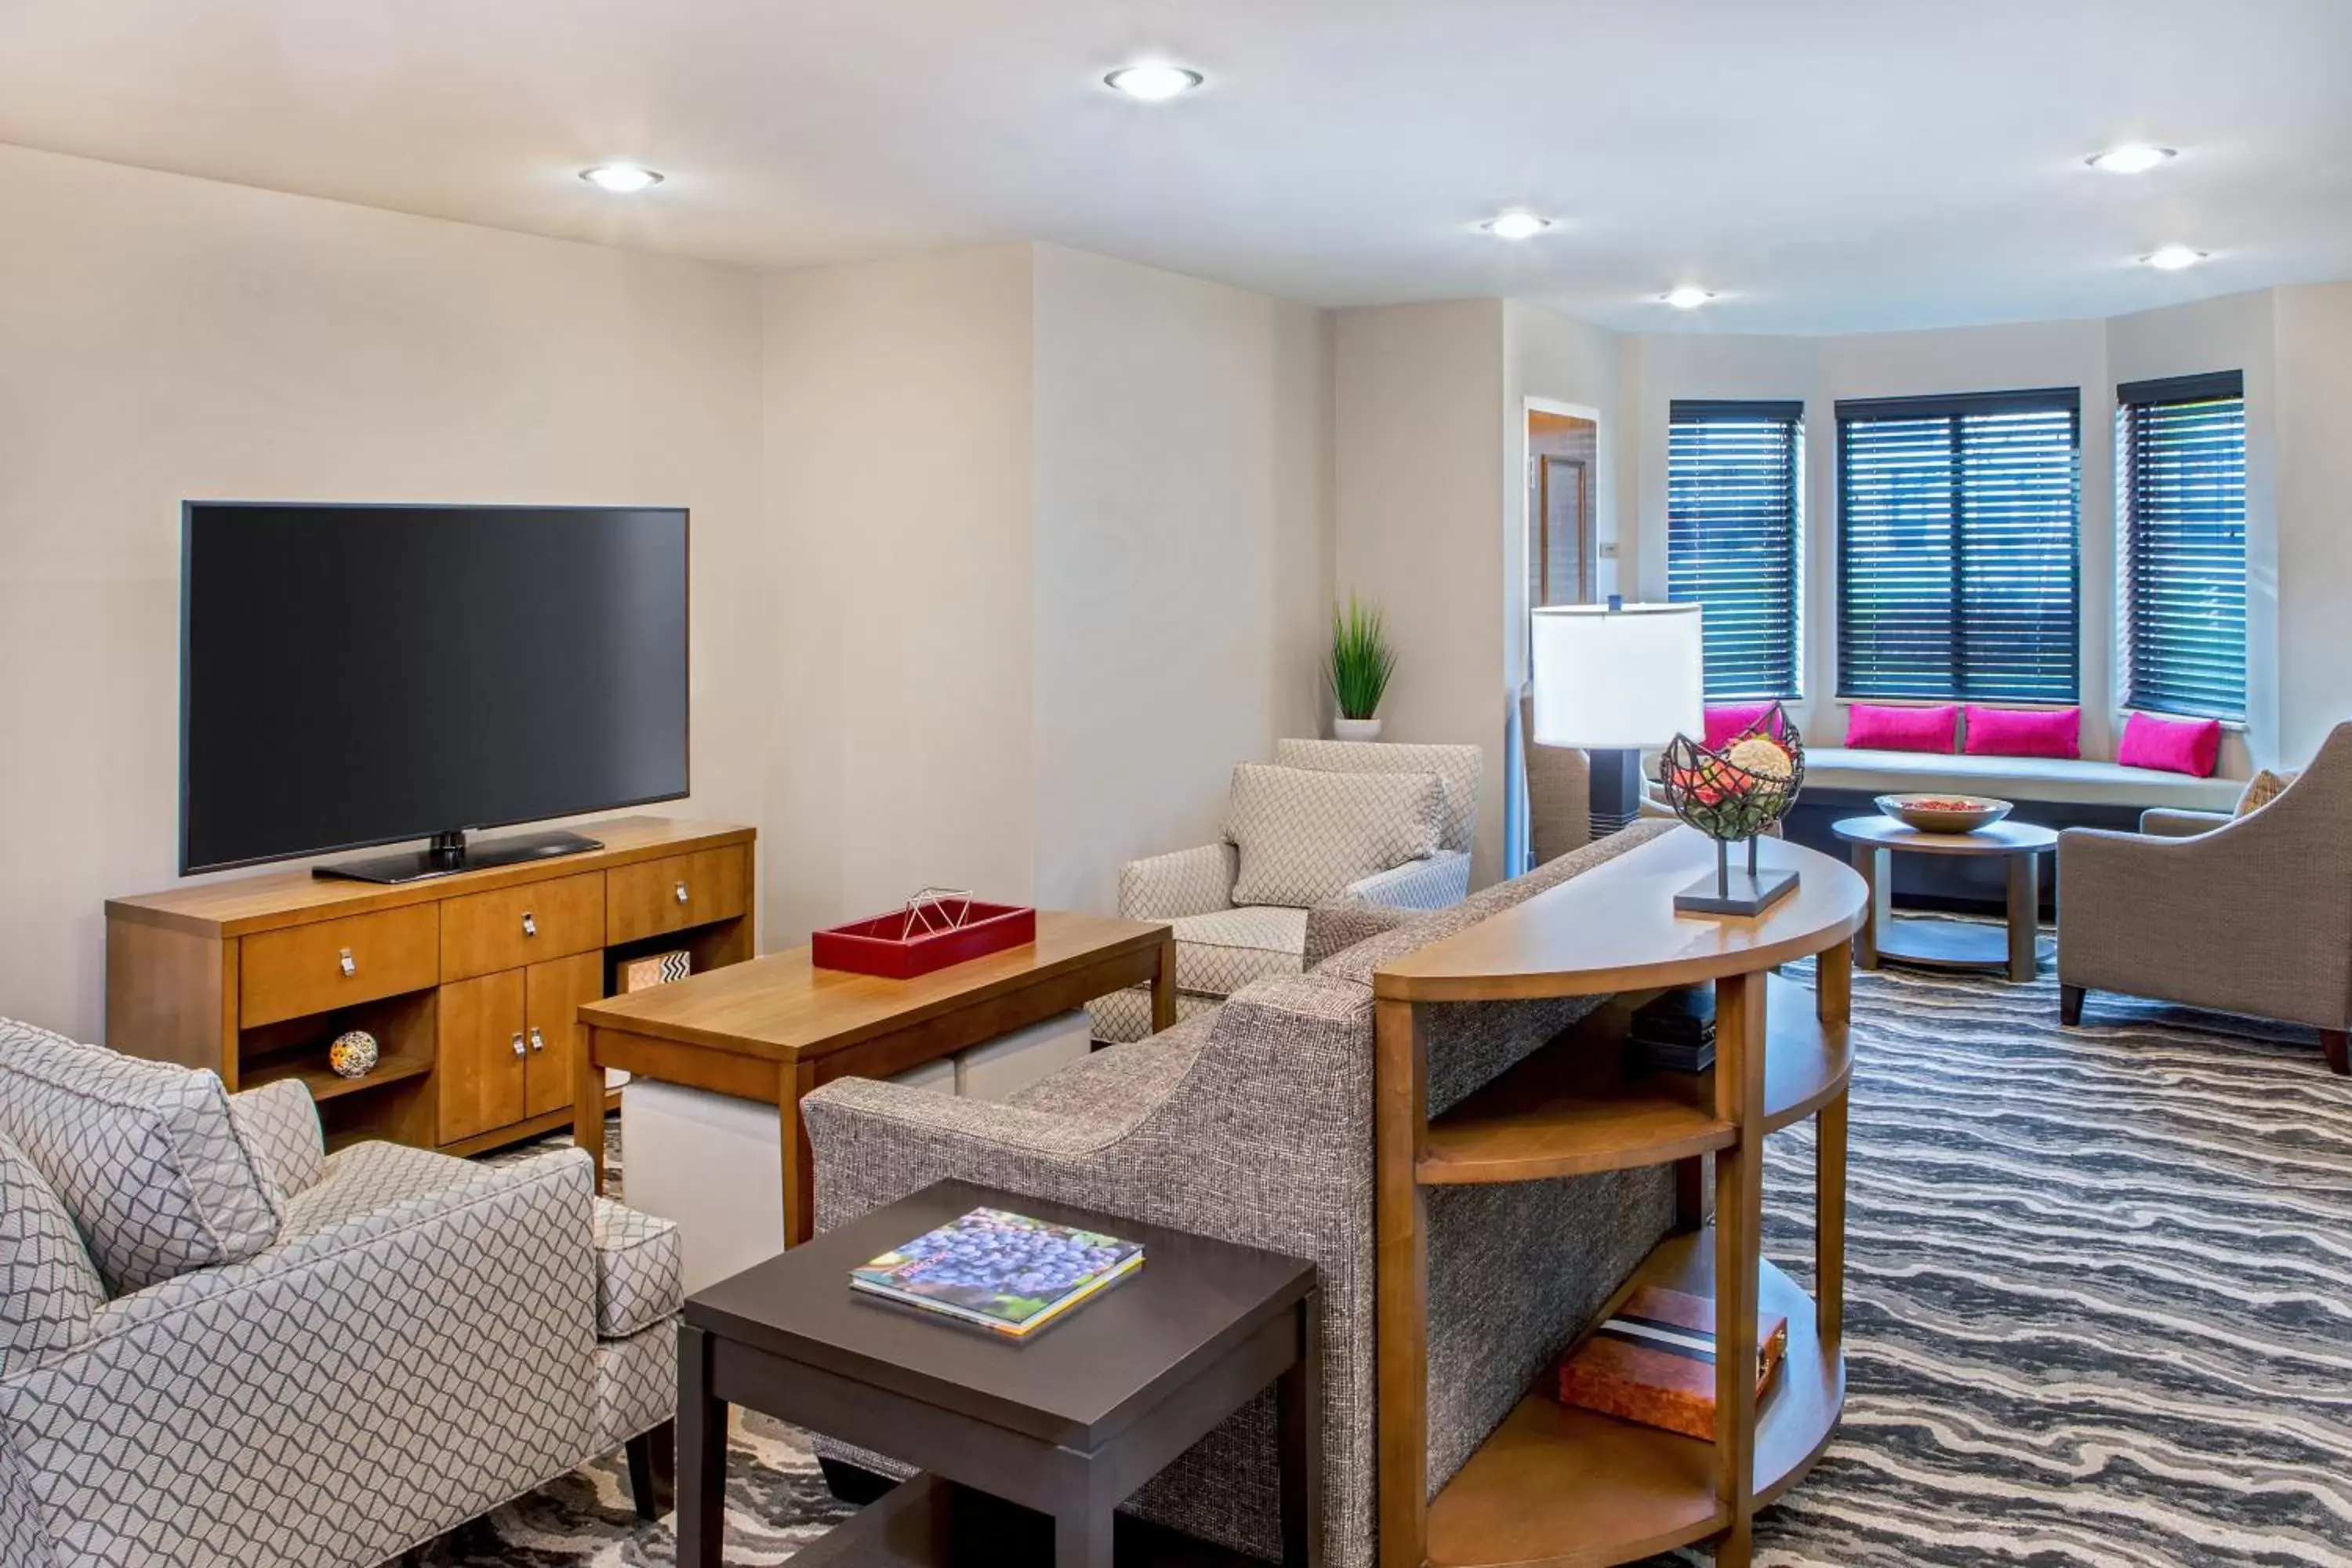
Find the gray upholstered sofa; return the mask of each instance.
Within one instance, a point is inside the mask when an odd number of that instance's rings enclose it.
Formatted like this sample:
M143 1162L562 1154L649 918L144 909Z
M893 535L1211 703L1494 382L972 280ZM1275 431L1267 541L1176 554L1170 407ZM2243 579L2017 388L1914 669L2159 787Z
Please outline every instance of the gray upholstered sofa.
M1179 1020L1207 1010L1255 978L1300 972L1308 904L1235 903L1240 865L1236 846L1228 837L1217 842L1130 862L1120 870L1117 910L1123 918L1170 922L1176 935ZM1424 773L1436 776L1443 790L1443 819L1434 853L1391 866L1329 893L1346 901L1431 910L1455 902L1466 893L1484 751L1470 745L1405 744L1283 739L1276 742L1275 767L1339 773ZM1151 1031L1149 991L1139 989L1097 1000L1088 1008L1097 1039L1138 1040ZM1308 819L1296 823L1297 834L1312 840L1318 825Z
M2352 1031L2352 723L2333 729L2307 769L2276 797L2245 816L2159 808L2144 814L2141 834L2071 827L2061 834L2056 858L2062 895L2057 958L2063 1022L2079 1024L2086 992L2102 990L2309 1025L2319 1030L2328 1064L2339 1075L2352 1070L2347 1031Z
M365 1568L626 1443L646 1514L661 1427L673 1414L679 1256L675 1226L596 1198L585 1152L552 1152L495 1166L377 1142L326 1155L310 1091L295 1079L231 1098L212 1073L132 1058L3 1019L0 1026L0 1563L10 1568Z
M1375 1559L1373 1013L1370 978L1378 966L1671 829L1672 824L1644 822L1438 912L1357 905L1318 908L1307 931L1308 973L1251 982L1224 1003L1145 1041L1104 1048L1003 1104L979 1104L859 1079L836 1081L802 1101L815 1155L819 1229L835 1226L942 1178L955 1177L1314 1259L1322 1295L1327 1559L1333 1568L1369 1568ZM1430 1489L1448 1480L1567 1341L1670 1226L1674 1208L1668 1173L1658 1170L1518 1185L1433 1189L1428 1200ZM1277 1551L1272 1408L1263 1398L1218 1429L1136 1496L1132 1506L1170 1524L1264 1555ZM1432 1111L1451 1105L1598 1005L1583 999L1437 1009L1427 1041Z

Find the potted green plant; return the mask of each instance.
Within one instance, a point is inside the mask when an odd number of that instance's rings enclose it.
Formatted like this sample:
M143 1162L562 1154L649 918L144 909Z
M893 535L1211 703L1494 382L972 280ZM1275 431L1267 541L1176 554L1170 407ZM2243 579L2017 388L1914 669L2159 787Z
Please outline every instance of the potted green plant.
M1359 605L1352 593L1344 609L1335 603L1328 675L1338 710L1333 726L1334 738L1344 741L1375 741L1381 728L1376 710L1395 667L1395 654L1386 636L1381 611Z

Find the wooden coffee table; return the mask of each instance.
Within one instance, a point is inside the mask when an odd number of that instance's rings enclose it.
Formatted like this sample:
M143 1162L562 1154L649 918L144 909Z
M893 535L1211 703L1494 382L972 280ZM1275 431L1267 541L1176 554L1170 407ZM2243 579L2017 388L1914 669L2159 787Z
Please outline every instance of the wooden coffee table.
M1152 986L1154 1031L1174 1025L1174 942L1171 926L1040 910L1035 942L901 982L814 967L806 946L772 953L669 984L583 1005L577 1014L586 1037L577 1058L576 1141L595 1158L599 1191L604 1178L604 1074L608 1069L779 1107L786 1246L807 1240L813 1226L813 1169L798 1101L820 1085L845 1076L883 1079L1064 1014L1091 1000L1144 983Z
M2002 970L2012 984L2031 983L2053 944L2039 936L2040 857L2055 849L2059 836L2049 827L2005 820L1966 833L1925 833L1883 814L1843 819L1832 830L1850 845L1852 860L1871 889L1871 916L1855 940L1855 963L1874 971L1883 960L1941 968L1988 968ZM1892 919L1890 853L1900 851L2005 859L2007 867L2006 930L1959 921L1914 916L1898 921Z
M950 1181L935 1184L697 1293L687 1301L680 1332L677 1562L684 1568L715 1568L722 1560L728 1405L737 1403L920 1468L922 1472L803 1551L805 1563L1033 1563L1062 1568L1110 1568L1116 1505L1244 1405L1275 1385L1284 1560L1288 1568L1312 1568L1321 1551L1318 1296L1312 1263ZM1146 1260L1136 1272L1023 1340L853 1293L848 1273L858 1265L982 1205L1107 1232L1143 1244ZM1118 1560L1244 1563L1237 1554L1119 1520Z

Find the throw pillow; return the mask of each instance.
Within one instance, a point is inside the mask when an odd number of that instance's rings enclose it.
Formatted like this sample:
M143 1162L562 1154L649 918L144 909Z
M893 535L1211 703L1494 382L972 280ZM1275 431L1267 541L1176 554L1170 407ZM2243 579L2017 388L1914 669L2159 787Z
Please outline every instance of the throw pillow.
M1709 706L1704 709L1704 745L1711 751L1721 751L1735 738L1765 717L1773 705L1769 700L1752 703Z
M2063 759L2080 758L2080 708L2036 710L1969 705L1965 709L1965 751L1966 754Z
M1444 790L1436 774L1334 773L1245 763L1234 768L1224 833L1238 849L1238 874L1231 895L1234 904L1307 908L1340 896L1353 882L1435 853L1444 818Z
M106 1301L105 1290L67 1210L52 1187L13 1141L0 1134L0 1381L4 1381L48 1354L74 1347L89 1335L92 1316Z
M213 1073L81 1045L16 1021L0 1019L0 1132L13 1139L71 1214L110 1293L120 1296L199 1268L242 1261L270 1246L282 1220L283 1197L266 1163L239 1134L220 1079Z
M2257 771L2242 791L2233 809L2233 816L2243 817L2275 799L2300 777L2301 770L2281 770L2262 769Z
M1849 748L1947 753L1956 751L1957 703L1921 707L1899 707L1857 703L1849 707L1845 744Z
M2219 720L2179 720L2161 718L2143 712L2130 713L2117 750L2117 762L2123 765L2179 773L2206 778L2214 773L2221 737Z

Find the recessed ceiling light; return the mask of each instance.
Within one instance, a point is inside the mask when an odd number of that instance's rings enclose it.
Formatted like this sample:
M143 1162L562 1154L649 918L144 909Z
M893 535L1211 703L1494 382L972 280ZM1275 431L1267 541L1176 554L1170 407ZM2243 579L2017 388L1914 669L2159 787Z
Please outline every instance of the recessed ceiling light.
M1532 213L1515 210L1499 215L1480 226L1487 232L1498 237L1513 240L1528 238L1538 234L1551 226L1551 220Z
M603 190L616 194L633 194L662 183L664 176L659 173L634 164L614 163L600 165L581 171L580 177Z
M1687 310L1698 308L1714 300L1715 294L1691 285L1675 289L1660 297L1663 301L1677 309Z
M1107 85L1131 97L1147 101L1159 101L1173 98L1201 85L1204 79L1199 71L1163 63L1139 63L1111 72L1105 79Z
M2091 167L2105 172L2129 174L2147 172L2177 155L2174 149L2130 142L2089 157L2086 162Z
M2167 245L2141 258L2145 264L2165 270L2178 270L2194 266L2207 258L2207 253L2181 245Z

